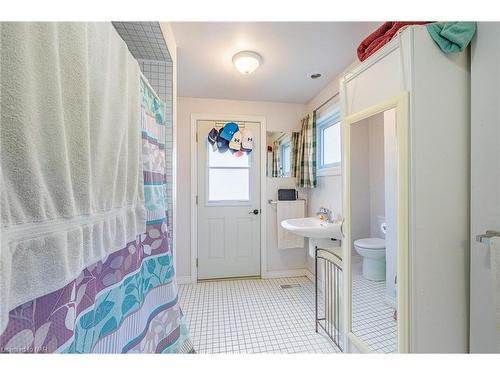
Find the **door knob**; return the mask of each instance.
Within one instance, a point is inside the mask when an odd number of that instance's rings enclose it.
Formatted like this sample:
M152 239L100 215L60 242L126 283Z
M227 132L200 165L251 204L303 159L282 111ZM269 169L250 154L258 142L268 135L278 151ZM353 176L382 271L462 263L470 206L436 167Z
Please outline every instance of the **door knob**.
M259 213L259 209L255 209L249 212L249 214L251 214L258 215Z

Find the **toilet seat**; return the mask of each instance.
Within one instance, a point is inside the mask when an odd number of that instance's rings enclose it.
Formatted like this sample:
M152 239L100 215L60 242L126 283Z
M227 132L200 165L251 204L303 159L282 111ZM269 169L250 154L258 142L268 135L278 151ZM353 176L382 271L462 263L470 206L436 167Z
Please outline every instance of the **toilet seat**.
M385 249L385 240L380 238L362 238L364 239L359 239L355 241L354 240L354 245L361 248L368 249Z

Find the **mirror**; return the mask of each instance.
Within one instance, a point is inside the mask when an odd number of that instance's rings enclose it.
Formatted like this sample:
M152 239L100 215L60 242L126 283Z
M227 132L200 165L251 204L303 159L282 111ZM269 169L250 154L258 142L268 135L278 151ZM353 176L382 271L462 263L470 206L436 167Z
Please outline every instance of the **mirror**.
M350 283L347 293L350 307L348 337L360 351L387 353L407 351L407 255L407 242L406 238L407 214L406 202L403 198L407 188L407 184L404 179L407 174L407 168L406 141L402 142L406 133L407 122L402 113L404 109L404 97L399 97L384 104L348 117L344 128L345 134L347 166L347 195L348 218L345 254Z
M267 153L267 164L266 173L267 177L275 177L282 178L293 177L294 154L295 155L294 149L296 146L296 140L298 140L298 132L274 132L268 131L266 135Z

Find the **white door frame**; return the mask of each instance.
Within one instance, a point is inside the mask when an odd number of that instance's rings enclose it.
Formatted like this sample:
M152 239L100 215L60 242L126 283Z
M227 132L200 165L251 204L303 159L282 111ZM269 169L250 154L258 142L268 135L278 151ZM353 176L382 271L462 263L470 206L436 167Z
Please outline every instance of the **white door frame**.
M261 222L260 229L261 233L260 250L260 273L261 277L266 273L267 263L266 228L266 218L267 214L266 209L266 169L261 166L266 160L266 120L264 116L236 115L220 114L222 115L212 114L191 114L191 131L190 138L191 160L191 248L191 283L196 283L198 279L198 275L196 261L198 254L198 240L197 224L198 214L196 200L198 193L198 183L197 179L198 163L198 157L196 137L197 127L197 122L205 120L208 121L227 121L256 122L260 123L260 149L253 152L260 151L261 155L260 172L260 198Z

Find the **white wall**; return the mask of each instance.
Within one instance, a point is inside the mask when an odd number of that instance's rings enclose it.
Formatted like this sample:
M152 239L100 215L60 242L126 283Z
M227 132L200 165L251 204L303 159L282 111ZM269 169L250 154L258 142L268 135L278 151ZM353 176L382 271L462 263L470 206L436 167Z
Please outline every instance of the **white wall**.
M381 113L351 125L351 156L352 182L351 186L352 204L351 211L352 215L351 228L353 241L361 238L374 237L381 237L378 221L378 216L385 216L385 200L384 145L384 117Z
M342 215L343 211L342 206L342 174L336 174L338 175L318 176L318 185L316 189L308 189L308 212L309 216L314 216L318 209L322 206L332 209L334 213ZM344 73L342 73L325 86L326 87L307 103L307 112L312 112L327 100L339 92L340 88L339 84L340 80ZM314 259L307 255L307 267L310 272L314 272ZM335 106L339 106L339 95L328 104ZM346 68L345 72L351 70L360 63L356 61Z
M370 237L381 237L381 234L378 222L378 216L385 216L385 195L384 150L384 114L380 113L370 118L368 141L369 143L369 167L370 201Z
M372 176L368 178L367 183L371 182L372 188L366 187L365 203L369 206L365 208L363 204L358 204L359 210L363 210L366 217L363 222L359 222L356 226L361 229L358 234L359 238L367 236L378 236L377 227L378 227L376 214L371 214L378 212L384 213L384 202L383 198L384 194L384 166L380 162L380 158L383 157L383 132L378 132L372 130L367 138L367 151L371 145L372 155L361 153L360 157L364 156L368 159L376 158L371 161L370 170L373 168ZM334 213L342 215L343 211L342 202L342 175L340 173L336 175L318 176L318 188L308 190L308 212L309 216L314 216L318 208L322 206L332 209ZM347 72L359 65L359 61L354 61L351 65L346 68L344 72L331 81L322 91L307 103L307 111L311 112L340 91L340 79ZM314 269L314 262L312 257L307 256L307 267L312 273ZM328 105L334 107L340 107L339 98L337 95ZM382 124L382 117L373 120ZM364 214L360 211L359 215L360 219ZM353 232L353 239L357 239L356 238ZM364 197L361 193L359 197Z
M301 104L244 101L183 97L179 97L177 103L178 110L177 115L176 143L177 153L176 163L177 169L177 187L176 191L177 203L176 207L177 213L176 251L177 255L177 277L183 279L191 276L191 232L190 201L191 189L190 182L191 170L190 140L191 114L213 114L262 116L266 118L267 130L272 131L283 131L300 130L300 120L306 112L306 106ZM278 250L273 247L271 234L268 239L268 246L267 271L280 271L294 269L304 269L306 261L305 249ZM293 179L275 179L267 178L268 199L276 199L277 187L293 187ZM267 216L269 228L272 224L273 214L269 206L261 208ZM265 146L265 139L260 143Z
M350 143L351 153L351 233L352 241L362 238L370 237L371 224L370 217L371 198L370 193L370 170L369 139L370 119L365 119L351 126L351 141Z

